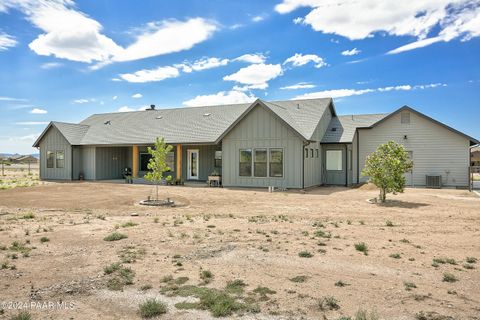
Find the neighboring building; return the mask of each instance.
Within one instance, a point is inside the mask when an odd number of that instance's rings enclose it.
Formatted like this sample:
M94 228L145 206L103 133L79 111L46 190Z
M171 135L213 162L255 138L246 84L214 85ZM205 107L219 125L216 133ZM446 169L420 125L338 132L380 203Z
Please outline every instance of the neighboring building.
M39 159L31 155L17 155L15 156L9 157L9 161L12 163L17 164L25 163L24 164L30 163L31 164L37 164L39 161Z
M349 185L367 181L360 173L364 165L366 157L382 143L393 140L403 144L414 161L414 172L406 174L409 185L425 186L425 175L442 175L444 186L468 187L469 146L480 142L475 139L430 118L406 106L388 114L338 116L331 98L319 99L280 101L269 102L260 100L245 104L157 110L153 107L145 111L99 114L92 115L78 124L51 122L33 145L40 149L40 179L78 179L81 174L86 179L96 180L121 178L123 169L130 166L134 176L141 177L146 173L149 156L146 148L152 145L156 137L164 137L166 142L175 146L168 159L173 177L186 181L204 181L214 171L221 173L223 186L302 188L320 185Z
M479 147L473 148L472 147L471 154L471 166L476 166L480 167L480 145Z

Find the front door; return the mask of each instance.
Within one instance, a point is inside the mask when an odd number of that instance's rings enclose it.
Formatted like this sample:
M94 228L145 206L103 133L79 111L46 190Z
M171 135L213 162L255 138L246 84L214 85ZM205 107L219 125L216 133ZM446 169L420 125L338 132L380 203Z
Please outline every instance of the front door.
M188 161L187 168L187 179L192 180L198 180L199 178L199 150L197 149L188 149L187 152L187 157Z
M346 185L346 163L345 149L340 147L337 149L327 149L325 152L325 160L326 182L327 185Z

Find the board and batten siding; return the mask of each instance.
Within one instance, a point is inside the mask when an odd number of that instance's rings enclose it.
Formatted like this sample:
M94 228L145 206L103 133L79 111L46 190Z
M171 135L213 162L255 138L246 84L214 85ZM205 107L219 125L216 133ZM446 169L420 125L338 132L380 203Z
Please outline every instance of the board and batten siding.
M95 158L96 156L96 147L94 146L83 146L82 145L80 155L81 153L81 162L82 166L81 169L81 173L83 173L85 181L86 180L95 180L96 178L96 168L95 170L96 164Z
M126 147L97 147L95 153L95 180L116 179L121 179L122 177L124 168L127 166L127 153L129 149Z
M257 105L226 135L222 142L222 155L223 159L222 164L222 185L229 187L264 187L273 186L285 188L302 188L303 142L293 130L283 123L273 114L260 105ZM283 148L283 161L284 173L282 178L258 177L243 177L239 176L239 167L240 149L254 149L257 148Z
M469 146L471 142L467 138L410 111L410 124L401 124L401 113L406 111L401 111L371 129L359 129L359 170L362 171L367 156L376 150L379 145L392 140L403 145L407 151L413 152L413 186L426 186L426 175L442 175L442 185L453 187L468 187ZM369 179L360 175L360 182L365 182ZM407 139L403 139L406 134Z
M43 137L40 142L40 178L43 180L72 180L72 148L70 144L55 126L51 126ZM54 155L54 168L47 168L47 151L51 151L55 153L58 151L64 151L64 168L56 168L56 159Z
M183 180L187 181L188 177L187 173L188 167L187 150L198 150L199 163L198 174L198 179L192 181L207 181L209 175L211 175L214 171L221 172L222 168L214 166L215 151L222 150L220 145L182 145L182 174Z
M320 185L322 184L322 155L323 157L322 147L320 143L328 127L332 117L331 109L327 108L319 122L312 136L312 140L315 141L304 147L309 150L309 157L305 159L305 154L303 155L304 159L304 187L310 187ZM311 149L313 149L314 158L311 157ZM317 155L317 149L318 151L318 158Z

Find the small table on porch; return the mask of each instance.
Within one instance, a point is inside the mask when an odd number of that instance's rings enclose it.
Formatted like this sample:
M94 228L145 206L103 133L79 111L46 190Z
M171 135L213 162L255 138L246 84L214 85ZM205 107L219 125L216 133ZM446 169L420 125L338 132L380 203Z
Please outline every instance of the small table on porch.
M210 187L214 186L219 187L221 186L221 176L208 176L208 178L207 182Z

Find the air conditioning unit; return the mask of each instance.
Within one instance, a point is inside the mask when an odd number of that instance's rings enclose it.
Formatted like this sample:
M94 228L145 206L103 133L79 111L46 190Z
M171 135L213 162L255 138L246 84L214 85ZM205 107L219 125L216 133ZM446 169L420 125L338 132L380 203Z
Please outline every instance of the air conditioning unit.
M434 188L438 189L442 188L442 176L440 175L426 175L426 187L429 188Z

